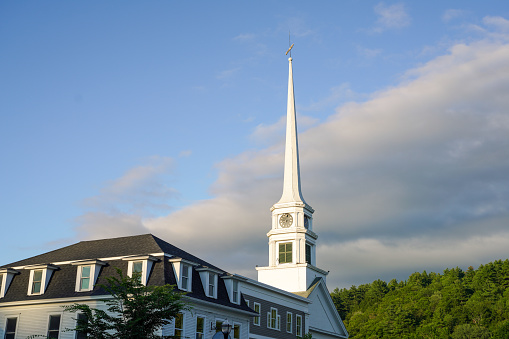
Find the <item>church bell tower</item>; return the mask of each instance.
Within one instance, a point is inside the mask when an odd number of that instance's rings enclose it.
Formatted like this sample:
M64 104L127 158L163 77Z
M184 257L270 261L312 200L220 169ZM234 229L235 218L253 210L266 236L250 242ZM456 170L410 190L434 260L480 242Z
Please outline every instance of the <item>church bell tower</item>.
M278 202L271 207L272 217L272 228L267 234L269 241L269 266L256 268L258 272L258 281L271 285L290 292L297 292L306 291L316 278L326 278L327 272L316 266L316 243L318 236L313 231L313 217L314 209L305 202L301 190L297 130L293 80L292 60L290 56L289 65L287 115L283 194Z

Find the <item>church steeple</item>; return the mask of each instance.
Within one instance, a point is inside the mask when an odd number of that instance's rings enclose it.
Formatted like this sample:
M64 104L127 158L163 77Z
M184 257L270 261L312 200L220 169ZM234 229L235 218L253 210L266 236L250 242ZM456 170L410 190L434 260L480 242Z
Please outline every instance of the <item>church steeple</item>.
M287 107L286 143L285 148L284 176L283 193L281 198L277 204L297 202L305 203L301 191L299 158L297 129L295 103L293 78L292 59L290 56L289 61L288 96Z
M307 204L303 198L301 190L298 144L292 63L293 58L289 57L289 68L286 136L283 193L280 200L272 206L272 228L267 234L269 241L269 267L257 267L259 281L291 292L305 291L316 278L326 278L327 272L316 267L316 241L318 237L313 231L313 208Z

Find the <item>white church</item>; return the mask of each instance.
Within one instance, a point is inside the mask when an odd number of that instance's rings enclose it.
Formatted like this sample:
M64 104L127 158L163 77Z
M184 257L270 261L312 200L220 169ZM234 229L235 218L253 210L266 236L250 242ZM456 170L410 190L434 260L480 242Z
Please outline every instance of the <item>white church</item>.
M100 286L106 282L106 277L114 275L117 267L128 274L140 271L143 285L171 284L186 294L185 298L192 306L192 310L183 312L169 325L162 329L160 335L199 339L211 339L220 328L220 324L227 321L234 326L230 336L236 339L298 338L310 333L314 339L348 338L348 333L333 303L326 285L327 272L317 266L316 249L318 236L313 229L313 209L304 199L301 190L296 116L294 94L292 60L290 56L289 67L287 117L283 193L281 199L271 207L272 226L267 235L269 239L269 262L267 267L256 267L258 279L254 280L226 271L171 244L150 234L79 242L75 244L0 267L0 337L7 339L41 335L51 338L84 338L83 334L65 330L76 326L76 314L63 311L63 306L78 303L105 309L104 301L111 297Z

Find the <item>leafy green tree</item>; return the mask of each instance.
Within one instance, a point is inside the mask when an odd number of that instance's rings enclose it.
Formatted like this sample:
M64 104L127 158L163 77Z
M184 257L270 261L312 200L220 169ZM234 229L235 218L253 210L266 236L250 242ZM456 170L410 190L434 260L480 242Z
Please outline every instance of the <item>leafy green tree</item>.
M489 330L483 327L469 324L463 324L457 326L454 331L452 335L452 339L487 339L491 338L491 334L490 334Z
M154 334L165 325L170 323L181 311L189 308L182 299L182 293L175 291L171 285L157 286L145 286L140 282L139 275L135 275L131 278L123 274L121 270L117 269L118 277L107 277L107 284L102 286L113 298L105 301L108 310L95 309L85 304L75 304L63 308L67 311L86 315L85 320L78 317L77 326L73 329L92 338L103 339L117 338L130 339L153 339L162 337Z

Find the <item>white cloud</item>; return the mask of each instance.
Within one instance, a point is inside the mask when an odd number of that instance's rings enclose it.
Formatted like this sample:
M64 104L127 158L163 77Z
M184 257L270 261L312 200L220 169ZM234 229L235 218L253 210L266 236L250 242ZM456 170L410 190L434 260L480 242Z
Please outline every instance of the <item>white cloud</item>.
M375 13L378 17L374 31L378 33L382 32L388 29L394 29L401 28L405 27L409 25L411 20L407 12L405 7L402 3L390 5L387 5L382 2L377 5L374 8Z
M466 12L465 10L455 9L447 9L442 16L442 20L445 22L449 22L452 20L465 16Z
M457 44L448 53L408 72L400 85L374 94L364 102L343 104L324 122L314 125L299 135L303 192L306 200L316 209L314 227L319 236L317 264L331 272L328 279L329 288L372 281L378 278L404 277L413 272L431 268L436 271L453 266L467 267L507 256L509 209L509 98L509 45L489 39L470 44ZM283 149L281 140L263 150L245 152L217 164L218 178L209 190L213 198L197 202L165 216L139 219L119 217L123 223L110 220L107 229L97 228L95 236L108 235L116 228L127 227L136 233L141 227L227 270L254 277L254 265L267 265L267 239L265 235L270 227L270 205L278 201L282 189ZM104 194L130 188L129 182L144 176L135 171L110 187ZM280 121L272 126L259 126L254 134L260 137L277 132L284 124ZM88 215L89 221L96 217L102 226L101 215Z

